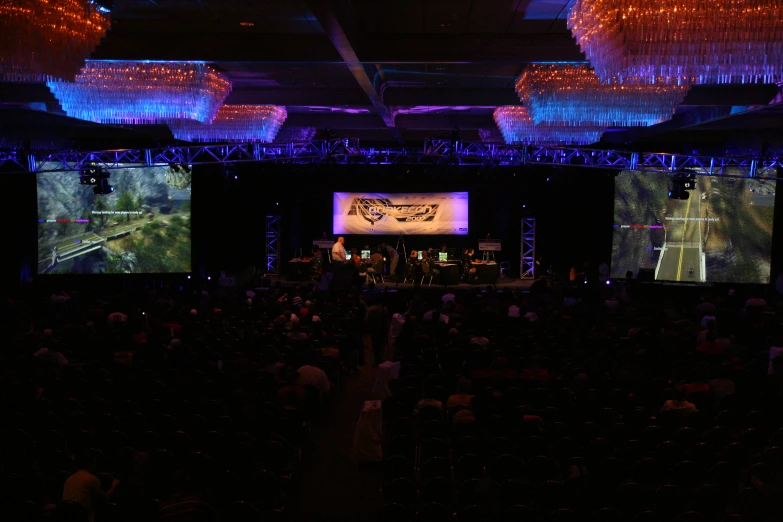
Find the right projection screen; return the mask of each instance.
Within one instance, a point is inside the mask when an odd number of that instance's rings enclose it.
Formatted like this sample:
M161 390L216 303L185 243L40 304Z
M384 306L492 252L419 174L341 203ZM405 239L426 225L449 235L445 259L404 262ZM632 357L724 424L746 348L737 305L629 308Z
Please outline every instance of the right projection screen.
M623 278L628 270L637 274L640 268L654 270L656 280L664 281L766 284L770 282L772 239L776 182L770 180L707 176L698 176L687 200L669 199L668 194L671 178L663 174L638 171L623 171L615 179L614 225L611 270L611 277Z

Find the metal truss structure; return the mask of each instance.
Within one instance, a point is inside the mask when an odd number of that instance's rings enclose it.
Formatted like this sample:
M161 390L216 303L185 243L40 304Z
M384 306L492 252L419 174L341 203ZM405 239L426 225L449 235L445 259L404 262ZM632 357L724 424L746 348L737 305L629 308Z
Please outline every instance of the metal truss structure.
M280 224L281 226L280 216L266 216L266 275L279 275L279 256L281 231Z
M536 218L526 217L522 219L521 230L521 239L520 274L522 279L530 279L535 278L535 266L536 262L535 255Z
M187 146L171 146L159 149L100 151L95 152L65 151L49 153L12 150L0 151L0 166L7 172L56 172L79 171L86 168L123 169L172 164L193 165L262 162L289 164L437 164L453 166L518 166L527 165L576 166L590 168L643 171L665 173L688 170L698 175L777 179L778 168L783 166L783 158L720 157L545 146L492 144L433 139L425 141L421 147L378 148L361 146L358 140L350 138L280 144L230 144Z

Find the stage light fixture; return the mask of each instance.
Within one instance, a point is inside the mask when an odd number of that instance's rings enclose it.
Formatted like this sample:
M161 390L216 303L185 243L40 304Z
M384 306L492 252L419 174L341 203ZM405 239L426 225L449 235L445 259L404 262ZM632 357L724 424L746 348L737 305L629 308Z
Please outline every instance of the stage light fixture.
M696 175L689 171L680 171L672 175L670 182L670 188L668 192L669 199L685 200L689 199L690 191L696 189Z
M110 173L104 169L96 166L93 164L80 172L80 184L85 185L93 185L91 186L99 185L101 181L110 178Z

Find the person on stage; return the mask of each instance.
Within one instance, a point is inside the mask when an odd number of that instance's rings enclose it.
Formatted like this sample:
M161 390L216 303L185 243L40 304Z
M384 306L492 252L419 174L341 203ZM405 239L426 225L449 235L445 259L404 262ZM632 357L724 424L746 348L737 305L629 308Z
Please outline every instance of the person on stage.
M405 268L406 280L411 280L409 281L416 283L418 276L419 263L418 258L418 250L412 250L410 254Z
M346 250L344 246L344 237L339 237L333 246L331 254L332 260L332 290L338 290L342 288L346 272L346 263L347 259Z
M474 250L469 248L465 248L463 252L462 260L463 270L463 281L469 282L475 279L476 270L473 266L473 260Z
M363 272L362 267L362 261L361 256L358 249L352 247L351 252L351 258L348 263L351 268L351 276L352 286L361 287L361 278L360 274Z
M399 255L395 248L385 242L382 242L382 247L383 251L390 263L389 275L396 278L397 272L397 268L399 260Z
M345 263L347 259L346 250L344 246L345 241L344 237L339 237L335 243L332 248L332 261L338 263Z

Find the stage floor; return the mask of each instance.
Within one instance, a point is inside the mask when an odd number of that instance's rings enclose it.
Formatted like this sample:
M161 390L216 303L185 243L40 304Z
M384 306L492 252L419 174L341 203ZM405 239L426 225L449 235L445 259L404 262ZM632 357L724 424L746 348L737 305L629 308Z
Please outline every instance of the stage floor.
M497 282L494 286L499 290L514 292L518 290L527 293L534 280L530 279L504 278L498 278ZM483 290L487 285L461 283L457 285L450 285L445 287L442 285L423 285L419 287L426 290L443 292L445 290L460 290L464 291L471 290ZM268 276L273 285L280 281L281 286L289 288L309 283L309 281L295 281L289 280L284 276ZM412 289L416 286L411 283L402 283L387 282L376 284L376 289ZM366 284L362 286L366 289Z

